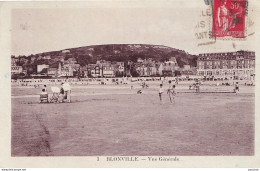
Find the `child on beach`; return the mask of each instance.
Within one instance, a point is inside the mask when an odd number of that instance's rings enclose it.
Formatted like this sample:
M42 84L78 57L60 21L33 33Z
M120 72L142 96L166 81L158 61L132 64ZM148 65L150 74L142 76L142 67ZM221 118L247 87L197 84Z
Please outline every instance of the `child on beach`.
M162 100L162 96L163 90L162 86L164 85L160 84L159 93L159 97L161 102Z

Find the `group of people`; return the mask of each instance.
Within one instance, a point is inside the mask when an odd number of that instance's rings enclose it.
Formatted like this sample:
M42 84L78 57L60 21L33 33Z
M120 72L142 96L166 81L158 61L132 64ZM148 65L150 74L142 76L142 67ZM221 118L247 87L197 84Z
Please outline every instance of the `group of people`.
M169 83L168 86L167 93L169 97L170 102L173 103L174 103L174 98L176 94L175 87L176 89L176 85L171 82L173 81L169 80L168 83ZM163 84L160 84L159 93L159 98L161 102L162 100L162 95L164 91L163 86Z
M70 83L61 83L61 87L60 88L56 87L51 87L53 92L53 96L49 99L48 97L47 86L45 85L43 86L40 96L40 100L42 103L42 98L47 98L47 102L60 102L62 103L66 101L67 102L71 102L71 88L69 84Z
M169 82L167 83L169 83L167 91L167 93L169 97L170 102L173 103L174 103L175 96L176 94L176 90L175 92L176 85L171 82L173 81L169 80ZM164 91L163 86L163 84L160 84L159 93L159 98L161 102L162 100L162 95ZM201 82L197 81L196 82L194 85L196 92L197 93L201 92L200 91L200 83ZM237 81L235 85L234 92L237 94L239 91L239 85Z
M201 84L197 79L196 82L191 85L189 85L189 90L194 89L195 89L195 92L198 93L200 92L200 86Z

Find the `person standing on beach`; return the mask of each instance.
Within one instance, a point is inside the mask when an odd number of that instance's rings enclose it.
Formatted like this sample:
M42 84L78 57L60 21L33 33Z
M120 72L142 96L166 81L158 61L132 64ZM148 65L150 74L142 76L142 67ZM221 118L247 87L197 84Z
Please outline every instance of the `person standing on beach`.
M64 94L65 98L66 96L67 102L69 102L70 104L71 100L71 87L69 83L67 82L63 84Z
M195 89L196 93L199 93L199 82L196 82L195 85Z
M65 96L64 95L65 92L63 86L64 83L61 83L60 94L60 95L61 100L59 101L63 103L64 101Z
M237 94L239 90L239 86L238 82L236 82L234 92L235 90L236 95Z
M162 96L163 90L162 86L164 85L160 84L159 93L159 97L161 102L162 100Z

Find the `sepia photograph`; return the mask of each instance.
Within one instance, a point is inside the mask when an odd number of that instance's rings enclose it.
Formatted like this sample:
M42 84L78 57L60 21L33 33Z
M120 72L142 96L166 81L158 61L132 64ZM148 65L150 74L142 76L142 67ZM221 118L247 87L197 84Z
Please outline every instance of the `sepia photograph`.
M184 2L180 0L166 1L140 1L90 1L70 3L56 2L32 2L9 4L9 30L10 55L6 57L9 61L5 67L9 68L10 96L10 158L45 157L93 157L96 162L101 159L107 162L120 161L141 161L145 162L160 161L176 162L182 160L182 157L212 157L253 157L257 154L256 127L256 61L257 51L256 16L258 3L245 0L189 0Z
M189 37L195 26L188 31L192 18L181 20L182 13L189 15L199 12L195 9L141 9L137 8L125 9L99 9L12 9L12 50L11 62L12 142L12 156L129 156L133 155L140 156L150 155L154 156L193 155L197 156L214 155L254 155L254 116L255 52L253 48L240 46L231 48L215 49L205 46L204 51L194 50L193 42L185 43L196 36ZM223 36L228 38L229 34L224 31L236 34L232 29L238 27L243 33L245 25L245 1L237 1L237 10L242 12L236 16L240 22L234 22L228 9L236 1L215 0L214 3L223 3L222 7L212 8L219 14L216 18L220 19L218 30L221 34L215 33L214 37ZM246 35L238 33L238 37Z

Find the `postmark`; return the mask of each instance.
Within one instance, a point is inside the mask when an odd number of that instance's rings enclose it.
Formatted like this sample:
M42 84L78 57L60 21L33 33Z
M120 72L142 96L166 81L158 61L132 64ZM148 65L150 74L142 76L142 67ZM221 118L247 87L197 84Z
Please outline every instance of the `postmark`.
M245 0L214 0L213 4L212 27L212 37L219 38L245 38L246 36L246 27L247 1Z
M195 26L195 32L194 34L197 45L198 46L202 46L206 45L215 44L216 42L216 40L214 39L212 39L212 33L211 29L212 25L212 5L207 5L205 9L201 10L199 14L199 19L201 20L198 20Z

